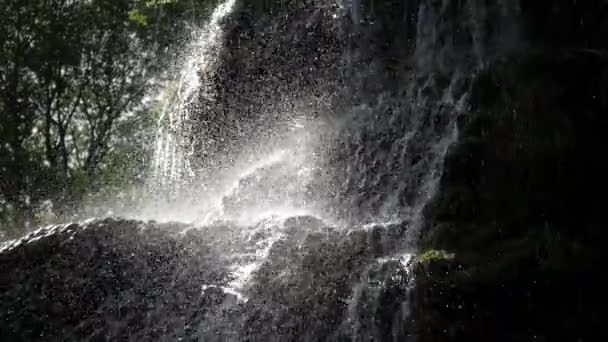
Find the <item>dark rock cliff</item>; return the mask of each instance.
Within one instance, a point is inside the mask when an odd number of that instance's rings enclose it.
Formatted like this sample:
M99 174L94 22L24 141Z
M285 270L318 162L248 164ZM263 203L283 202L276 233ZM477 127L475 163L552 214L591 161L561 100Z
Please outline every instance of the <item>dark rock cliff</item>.
M608 55L604 38L607 27L608 3L600 1L578 2L540 2L521 2L521 33L529 48L483 66L473 81L469 114L459 120L460 139L448 152L438 194L426 213L428 227L423 239L423 250L443 250L447 256L419 264L414 308L421 341L583 341L607 337L602 321L607 284L598 268L607 255L604 246L608 237L604 228L604 195L608 189L605 175L608 170L602 161L604 133L608 127Z
M197 228L185 225L110 219L43 228L0 249L0 341L111 341L116 340L165 341L278 341L350 339L351 330L342 326L349 304L350 290L373 261L385 253L381 239L386 239L396 227L378 227L350 232L333 229L314 217L294 217L278 221L269 220L250 227L240 227L227 223ZM379 293L384 305L374 309L374 314L390 316L403 299L407 282L403 266L397 261L381 265L368 276L371 280L390 284ZM268 254L247 284L237 290L233 284L235 262L243 257L254 258L259 244L276 229L283 233L274 244L268 245ZM381 336L389 336L392 329L399 329L400 322L384 321ZM358 309L365 315L370 309L363 303Z
M218 257L218 246L199 232L180 234L186 227L182 225L160 225L108 219L86 223L50 227L39 230L5 247L0 252L0 273L2 288L0 295L0 339L4 341L94 340L101 341L127 337L151 340L169 336L179 337L187 333L184 321L197 321L213 308L223 302L225 294L219 290L216 294L201 295L201 285L221 281L227 277L227 272Z

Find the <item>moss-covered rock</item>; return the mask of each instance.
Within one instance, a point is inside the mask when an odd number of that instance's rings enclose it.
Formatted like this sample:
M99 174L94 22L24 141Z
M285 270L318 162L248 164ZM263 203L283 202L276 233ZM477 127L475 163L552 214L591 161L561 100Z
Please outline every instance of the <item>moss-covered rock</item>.
M421 253L416 256L415 263L422 265L428 265L435 262L440 261L446 261L453 260L456 254L451 253L441 250L430 249Z

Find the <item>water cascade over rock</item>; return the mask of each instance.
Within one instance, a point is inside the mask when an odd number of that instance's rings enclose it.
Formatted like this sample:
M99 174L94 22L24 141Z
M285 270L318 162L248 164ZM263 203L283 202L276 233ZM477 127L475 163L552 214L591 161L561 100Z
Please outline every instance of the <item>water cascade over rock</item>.
M151 180L149 185L152 192L164 194L164 201L171 201L187 195L186 189L192 185L193 171L190 160L193 153L191 141L194 137L191 128L191 121L196 109L195 106L199 96L206 98L211 98L214 90L210 81L215 70L223 42L223 29L220 22L232 11L236 0L230 0L219 5L214 11L205 27L201 29L195 29L192 34L193 38L186 48L181 61L176 79L168 83L161 93L162 108L158 122L158 129L153 160Z
M462 147L463 131L468 142L482 144L488 139L480 113L485 96L500 98L498 68L550 47L551 32L540 32L531 18L539 9L520 1L333 1L227 1L219 5L188 49L178 81L166 91L167 103L160 121L150 189L161 199L138 217L183 223L162 223L112 218L43 228L0 249L0 273L8 286L0 295L0 338L10 340L313 341L435 341L481 335L449 325L450 314L432 300L449 294L451 281L441 278L443 270L454 270L461 266L444 261L452 259L450 227L457 224L445 218L458 209L473 217L477 210L451 195L473 196L466 177L482 177L477 165L467 164L466 153L490 154ZM458 324L482 324L486 321L457 316ZM424 248L441 247L447 249L419 255L421 236ZM442 258L438 266L427 261ZM493 134L501 129L488 125ZM450 297L445 302L458 306Z

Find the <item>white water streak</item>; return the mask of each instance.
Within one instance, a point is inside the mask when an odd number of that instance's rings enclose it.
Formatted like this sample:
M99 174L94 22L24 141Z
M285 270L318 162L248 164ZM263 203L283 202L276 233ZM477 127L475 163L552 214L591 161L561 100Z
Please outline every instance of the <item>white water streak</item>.
M224 33L221 23L224 18L231 13L237 0L228 0L215 9L205 27L195 33L196 38L192 41L187 49L187 53L177 79L166 86L159 96L164 101L158 123L157 139L155 148L151 189L156 193L165 195L172 200L176 200L181 191L193 180L194 173L189 160L193 154L192 145L190 141L192 135L190 123L193 115L193 104L201 98L212 100L214 95L211 80L212 75L215 70L221 49Z

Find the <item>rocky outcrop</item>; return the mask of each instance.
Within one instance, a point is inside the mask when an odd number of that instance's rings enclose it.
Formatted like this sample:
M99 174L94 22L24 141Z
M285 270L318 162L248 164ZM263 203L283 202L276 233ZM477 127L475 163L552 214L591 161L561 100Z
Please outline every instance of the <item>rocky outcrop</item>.
M161 338L176 338L188 333L188 325L183 322L198 321L213 307L221 304L227 298L223 292L202 294L201 289L202 284L223 283L229 275L217 255L217 245L198 231L182 233L184 225L166 225L109 219L100 221L43 228L4 247L0 253L0 269L3 285L0 294L0 339L10 341L90 340L114 340L128 337L132 339L157 340Z
M597 300L606 297L598 290L604 285L590 265L599 265L606 236L601 227L602 201L594 199L605 192L605 170L597 160L602 153L602 132L606 132L605 109L606 58L607 6L606 1L558 1L345 1L347 11L335 27L330 16L315 13L315 1L277 8L258 22L247 16L249 27L230 36L237 51L226 65L236 65L227 84L252 84L246 89L264 93L266 79L284 94L303 84L315 86L340 74L340 87L346 89L331 106L332 134L323 138L326 170L318 189L327 190L336 215L357 222L393 216L408 216L434 192L437 198L427 209L422 249L442 251L453 258L434 258L418 264L414 322L420 340L582 340L599 329ZM451 132L458 133L457 143L448 150L443 176L440 171L446 139ZM441 175L436 193L426 186ZM308 33L302 40L294 39L296 31ZM318 59L324 62L304 73ZM235 93L239 87L223 86ZM253 58L242 53L254 50Z
M376 296L388 304L374 308L375 314L391 317L401 302L391 302L393 295L404 294L408 283L404 264L396 260L375 261L390 252L386 243L398 227L373 227L348 232L328 227L320 220L313 217L292 217L284 219L268 219L250 227L241 227L228 223L196 228L185 225L110 219L43 228L21 239L4 246L0 252L0 268L3 286L0 295L0 338L7 341L90 340L131 340L240 341L327 340L357 336L362 332L353 328L360 317L367 318L370 305L375 305L375 298L361 297L352 302L350 289L363 279L374 282ZM386 336L399 327L399 320L381 322L382 329L365 333ZM252 273L246 279L238 279L238 268L252 268ZM363 327L374 328L379 323L371 321Z
M193 118L194 131L200 133L192 139L196 146L196 161L201 168L228 166L241 154L267 144L269 139L290 133L289 126L296 117L307 118L315 117L331 106L333 95L343 81L340 75L341 60L346 41L346 33L340 28L343 24L342 15L336 2L311 0L301 1L239 1L234 12L224 23L226 32L219 64L214 74L215 91L212 98L202 98L196 103L197 116Z
M520 52L517 56L490 63L480 71L473 82L470 113L459 121L460 139L448 152L439 192L433 204L426 209L428 229L423 240L423 249L444 250L454 258L439 258L418 266L415 298L416 324L420 341L582 341L606 336L601 322L606 283L597 268L606 256L604 245L608 238L604 226L602 198L608 189L605 175L608 170L597 158L603 153L603 136L608 128L607 111L608 57L599 38L605 26L596 19L607 14L607 7L596 2L574 5L557 2L544 27L528 17L540 9L534 5L523 8L524 27L531 40L543 42L535 51ZM549 34L557 30L565 35L556 36Z

